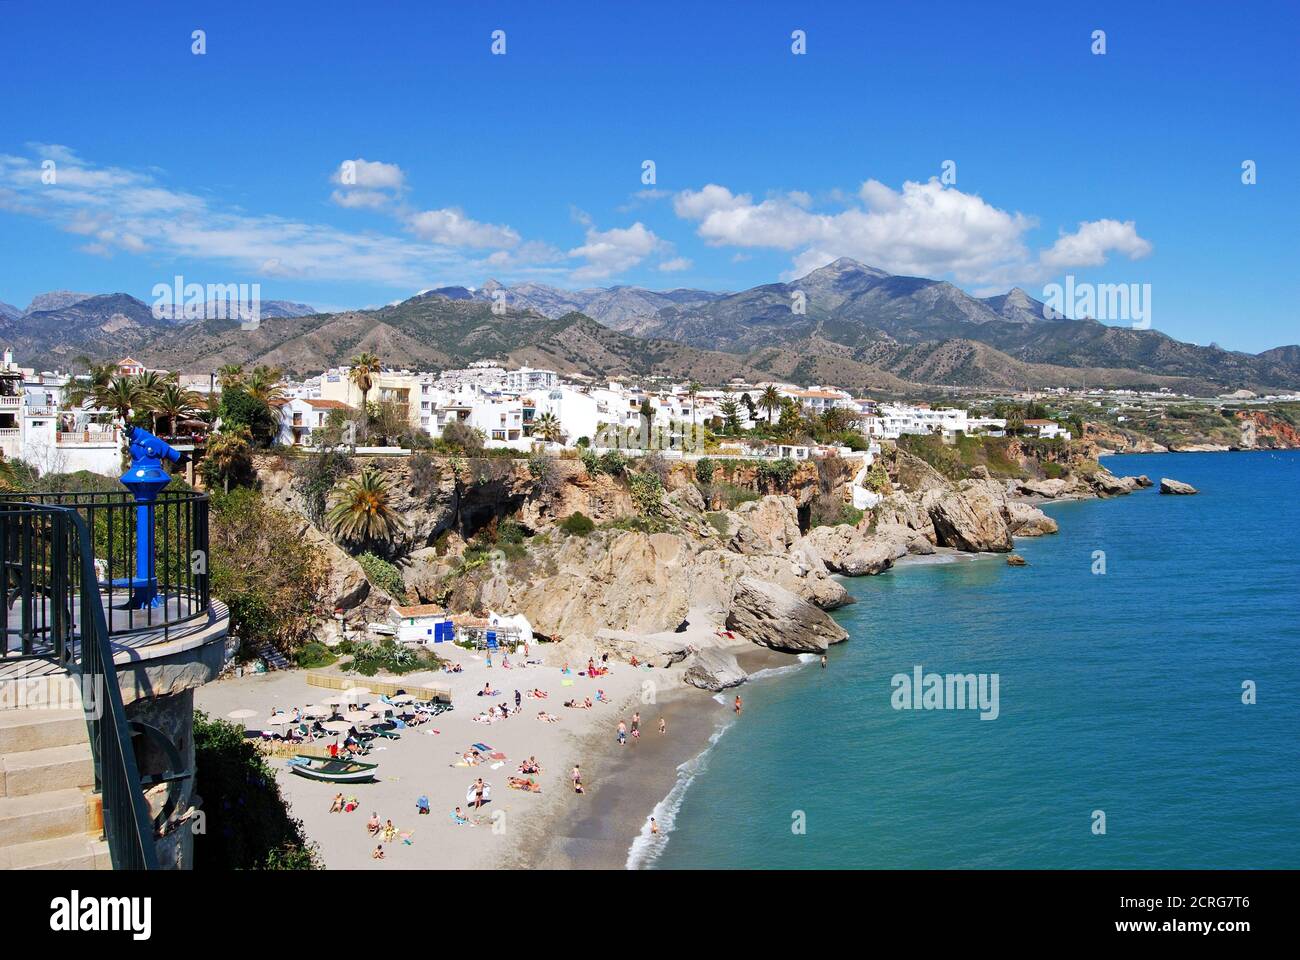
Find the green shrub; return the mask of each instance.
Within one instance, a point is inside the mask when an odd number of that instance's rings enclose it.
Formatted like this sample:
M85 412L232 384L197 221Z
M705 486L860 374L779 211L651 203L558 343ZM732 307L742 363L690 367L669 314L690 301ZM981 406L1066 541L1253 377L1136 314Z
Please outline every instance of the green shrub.
M760 500L759 494L751 489L724 482L715 486L715 492L726 507L733 510L742 503Z
M407 596L407 592L401 571L393 564L367 551L356 558L370 582L379 587L399 602L404 602Z
M331 665L337 661L338 657L324 644L313 641L307 643L296 651L294 659L298 667L306 669L321 668Z
M784 489L793 477L797 467L796 463L790 458L783 458L773 461L758 461L757 466L757 475L760 483L768 483L780 489Z
M307 839L301 821L293 817L288 804L281 794L275 774L241 727L219 719L210 719L204 712L194 710L193 737L195 756L195 792L204 799L206 830L194 837L195 869L226 873L233 870L304 870L325 869L317 847Z
M627 464L627 460L623 453L617 450L609 450L599 458L599 470L611 476L617 476L623 473Z
M662 513L662 498L664 490L663 482L657 474L649 472L628 474L627 480L630 493L640 516L648 518L659 517Z
M695 470L695 475L698 482L703 485L707 485L712 482L715 470L715 463L711 458L704 457L696 461Z
M705 516L708 523L721 535L725 537L729 535L730 529L729 520L724 512L708 512Z
M595 529L594 521L579 511L564 518L559 522L559 527L565 534L585 537Z

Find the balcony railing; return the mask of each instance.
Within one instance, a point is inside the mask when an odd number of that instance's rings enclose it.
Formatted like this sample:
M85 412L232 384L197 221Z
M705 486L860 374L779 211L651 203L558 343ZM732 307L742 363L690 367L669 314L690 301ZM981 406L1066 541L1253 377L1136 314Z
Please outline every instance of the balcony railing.
M97 585L91 527L77 508L12 501L0 503L0 565L5 579L4 623L7 649L16 631L27 656L42 656L81 675L81 690L90 691L95 700L84 705L94 763L95 785L102 798L104 834L114 869L158 869L153 829L116 672L105 609ZM10 630L10 609L17 606L18 630Z
M62 612L51 591L57 577L68 583L71 573L57 571L54 557L44 557L34 566L24 566L17 561L30 556L29 539L39 531L6 512L37 506L71 508L85 521L93 550L90 560L108 637L119 637L149 631L165 642L174 628L207 615L210 604L208 564L208 500L206 495L187 491L160 491L153 506L153 571L139 569L137 505L132 494L124 490L104 492L0 494L0 511L6 519L0 530L0 569L4 569L6 597L0 616L6 639L0 660L22 657L51 657L54 653L50 632L52 620Z
M87 444L108 444L120 442L120 434L116 427L109 429L87 429L56 432L56 443L64 445Z

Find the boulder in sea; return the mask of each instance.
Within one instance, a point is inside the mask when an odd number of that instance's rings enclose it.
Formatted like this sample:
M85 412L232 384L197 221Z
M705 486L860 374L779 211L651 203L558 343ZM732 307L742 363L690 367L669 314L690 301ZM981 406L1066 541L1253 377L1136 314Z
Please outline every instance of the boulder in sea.
M1007 565L1012 566L1028 566L1027 561L1019 554L1013 553L1007 556L1006 561Z
M1160 482L1160 493L1171 495L1192 495L1199 492L1194 487L1186 483L1168 478L1162 478Z
M738 580L726 620L726 627L749 641L781 651L793 653L823 653L829 645L848 639L848 633L821 609L801 599L793 593L773 583L748 577Z

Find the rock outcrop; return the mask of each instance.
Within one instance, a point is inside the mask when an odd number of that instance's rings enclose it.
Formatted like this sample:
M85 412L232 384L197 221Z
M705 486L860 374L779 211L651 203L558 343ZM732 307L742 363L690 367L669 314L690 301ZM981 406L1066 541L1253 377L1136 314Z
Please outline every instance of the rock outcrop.
M994 480L966 480L947 490L931 490L923 495L922 501L933 523L937 544L967 551L978 552L983 551L1006 552L1012 549L1011 533L1004 513L1005 493Z
M740 667L734 655L726 651L713 648L705 648L691 654L686 660L682 678L685 683L695 687L715 692L742 684L747 678L747 674Z
M1013 536L1031 537L1057 533L1059 529L1058 523L1038 508L1022 501L1006 500L1005 507L1008 525Z
M1183 482L1168 478L1162 478L1160 481L1160 493L1168 495L1193 495L1198 493L1197 489L1191 485Z
M793 653L823 653L830 645L847 639L848 633L819 608L801 599L780 586L753 578L744 578L738 582L726 620L726 627L745 639L781 651Z
M908 553L908 539L900 535L866 536L858 528L845 524L814 527L803 540L817 555L829 571L850 576L875 575L892 567L895 561Z

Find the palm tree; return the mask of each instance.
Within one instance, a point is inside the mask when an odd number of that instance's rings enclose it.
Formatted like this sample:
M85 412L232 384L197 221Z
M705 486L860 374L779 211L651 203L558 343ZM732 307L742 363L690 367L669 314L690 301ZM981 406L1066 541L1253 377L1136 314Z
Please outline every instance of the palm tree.
M264 365L258 365L254 369L244 385L245 389L249 396L268 407L285 397L284 390L280 382L282 370Z
M86 401L91 399L95 390L104 388L111 380L114 374L115 368L111 363L96 364L87 360L86 364L88 373L84 382L79 378L74 379L68 390L67 401L69 407L78 408L83 407Z
M136 406L149 412L151 430L156 433L157 398L166 386L173 381L170 375L165 375L158 372L146 370L135 376L134 380L138 393L138 401Z
M216 371L217 378L223 390L242 383L244 376L243 364L236 364L230 363L222 366Z
M331 505L325 517L327 528L335 535L346 541L360 542L388 540L403 527L403 522L392 506L392 496L386 479L372 468L366 468L359 477L348 477L331 491L330 500Z
M564 435L560 422L553 413L547 412L538 417L533 424L532 435L546 442L561 442Z
M373 376L382 370L382 363L377 356L367 351L363 351L350 360L349 379L360 391L362 395L361 409L363 413L362 427L368 434L368 416L366 416L368 395L373 386Z
M119 375L111 378L107 383L93 389L90 395L92 402L99 408L113 410L125 425L133 408L140 404L143 398L137 381L133 378Z
M237 430L225 431L208 440L203 466L205 478L211 483L217 480L222 482L224 491L228 493L231 477L243 473L251 464L251 436L247 428L241 427Z
M763 391L757 406L767 411L770 426L773 421L773 413L782 408L782 398L774 385L768 385Z
M697 381L692 380L689 384L687 392L689 398L691 402L692 412L692 427L696 422L696 400L701 384Z
M177 420L198 412L203 402L203 398L193 391L185 390L175 383L167 383L154 399L153 406L155 413L166 418L168 426L168 435L174 435Z

